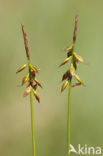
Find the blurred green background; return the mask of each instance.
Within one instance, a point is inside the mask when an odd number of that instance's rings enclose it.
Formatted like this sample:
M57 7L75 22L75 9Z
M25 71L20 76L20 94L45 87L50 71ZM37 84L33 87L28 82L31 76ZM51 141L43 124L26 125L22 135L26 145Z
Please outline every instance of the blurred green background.
M27 0L0 0L0 73L1 71L0 78L0 156L32 156L31 132L30 111L29 97L25 98L22 97L25 87L19 87L21 81L27 70L16 75L16 70L26 62L26 58L23 38L21 28L21 23L24 23L28 37L30 52L32 63L41 69L37 77L43 83L43 89L37 89L41 99L41 103L39 105L34 98L36 145L36 152L37 156L67 156L67 116L68 88L61 95L60 91L62 74L67 70L68 66L66 64L63 68L58 68L58 65L66 58L66 54L63 50L67 45L71 45L72 41L75 14L78 10L79 18L76 47L76 52L83 57L85 61L88 65L80 65L78 71L80 76L84 81L87 87L79 87L72 89L71 110L71 142L76 148L78 144L84 145L103 146L103 80L103 74L102 70L103 64L103 0L61 0L41 0L35 1L31 0L25 1Z

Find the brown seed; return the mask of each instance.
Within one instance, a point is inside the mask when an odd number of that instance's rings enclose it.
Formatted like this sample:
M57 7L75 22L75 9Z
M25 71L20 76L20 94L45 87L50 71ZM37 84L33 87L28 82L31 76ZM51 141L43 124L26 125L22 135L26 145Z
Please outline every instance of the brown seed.
M38 86L40 86L42 89L42 84L36 79L34 79L34 80Z
M27 82L29 76L29 72L27 75L25 75L22 81L22 85Z
M62 78L62 81L66 79L71 80L72 79L72 75L71 75L69 70L65 73L64 74Z
M24 97L28 96L31 90L31 86L28 86L25 91L23 95Z
M72 56L72 50L67 53L67 57L68 57Z
M73 77L75 70L75 69L73 65L74 64L71 64L70 71L70 72Z
M32 86L34 90L36 90L38 85L36 84Z
M76 71L77 67L77 64L78 62L74 54L73 57L73 65Z
M81 85L81 83L74 83L73 82L72 87L75 87Z
M31 76L34 78L36 75L34 71L31 71Z
M75 53L74 54L74 55L77 61L83 63L84 63L84 62L83 58Z
M77 68L77 63L75 62L73 62L73 65L76 71Z
M27 64L25 64L19 68L16 73L18 73L25 69L27 66Z
M68 51L72 49L73 47L73 45L69 46L68 45L65 49L65 51Z
M31 65L30 64L30 68L36 73L40 72L39 71L37 68Z
M40 103L40 99L39 96L35 90L33 90L34 95L38 102Z
M83 82L80 78L79 75L74 74L74 76L78 82L81 82L79 83L83 84Z
M68 85L68 81L65 81L62 86L61 88L61 92L64 91L64 90L67 86Z
M59 66L59 67L67 63L71 58L71 55L70 57L65 59Z

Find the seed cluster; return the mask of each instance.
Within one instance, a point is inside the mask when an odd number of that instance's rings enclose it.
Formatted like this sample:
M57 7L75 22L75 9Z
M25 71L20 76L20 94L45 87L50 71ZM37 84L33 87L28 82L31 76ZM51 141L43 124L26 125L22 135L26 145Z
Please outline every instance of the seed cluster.
M67 58L61 63L59 67L60 67L70 61L71 61L70 66L70 68L63 74L62 81L66 81L64 82L63 83L61 89L61 91L65 91L63 90L67 87L68 83L70 85L71 83L71 87L73 87L77 86L82 85L84 84L80 77L78 77L80 76L76 74L77 66L79 62L84 63L84 61L82 57L80 56L74 51L77 33L78 16L78 15L77 13L75 19L75 24L73 38L73 44L71 46L67 46L65 49L66 52L67 50ZM72 83L73 76L75 78L77 82L76 83Z
M18 69L16 73L18 73L25 69L27 66L28 68L28 73L23 77L22 81L22 85L24 85L27 81L28 83L28 84L25 91L23 95L25 97L31 93L29 92L33 92L33 93L37 101L40 102L40 98L36 91L36 90L38 86L42 88L42 86L40 82L36 79L36 75L39 71L36 67L32 66L32 64L30 62L30 58L28 44L26 32L24 26L25 25L22 25L22 29L24 40L25 47L27 59L27 63L22 66Z

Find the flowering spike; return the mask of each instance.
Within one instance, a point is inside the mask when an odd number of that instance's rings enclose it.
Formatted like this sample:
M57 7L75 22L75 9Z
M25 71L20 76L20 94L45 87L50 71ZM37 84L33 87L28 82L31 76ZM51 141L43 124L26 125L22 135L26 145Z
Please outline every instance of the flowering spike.
M25 91L23 95L25 97L29 95L30 93L30 97L31 113L31 121L32 137L32 150L34 151L32 151L34 156L35 156L35 140L34 125L34 117L33 102L33 93L35 97L38 102L40 102L40 100L39 96L36 91L38 85L42 87L40 82L39 81L35 79L36 78L36 72L37 74L39 70L35 67L34 68L31 64L29 51L27 37L26 32L24 26L25 25L22 25L22 29L24 40L25 47L27 59L27 64L24 65L18 69L17 73L21 71L27 66L28 66L28 71L29 73L25 76L24 77L22 80L22 85L26 82L28 81L28 84ZM35 81L34 83L34 78L35 80ZM35 82L37 83L35 84L34 84Z
M70 141L71 143L70 138L70 109L71 95L71 91L72 87L78 86L82 84L84 85L83 82L78 75L76 75L77 66L78 62L84 62L84 61L81 56L78 55L74 53L75 49L75 45L77 34L77 30L78 18L78 14L76 14L75 19L75 24L73 36L73 42L72 46L69 46L64 49L67 51L67 58L60 66L66 63L67 62L66 60L69 60L70 56L71 58L70 67L67 71L67 72L63 74L62 79L62 81L66 80L63 84L61 88L61 91L63 91L67 86L69 82L68 98L68 125L67 123L68 129L67 127L68 133L68 156L70 155ZM75 77L78 82L76 83L72 83L72 79Z
M64 89L67 87L68 83L68 80L64 82L61 88L61 92L65 90Z
M27 64L25 64L19 68L16 73L18 73L25 69L27 66Z
M67 80L70 82L70 84L72 84L71 87L77 86L78 85L83 84L83 82L78 75L76 75L77 66L78 62L79 62L83 63L84 61L82 57L78 55L74 52L75 48L74 50L75 46L76 38L77 30L78 18L78 14L76 14L75 19L75 24L73 36L73 44L71 46L67 46L65 49L67 52L67 58L59 65L61 66L68 62L70 60L71 60L70 67L67 71L67 72L63 74L62 79L62 81ZM75 83L73 84L71 83L72 81L72 79L74 76L75 78L79 83ZM65 81L63 85L65 86L66 82L65 84Z
M58 66L60 67L68 62L72 57L71 56L67 58Z
M73 43L77 42L76 41L77 31L78 17L78 12L75 17L75 23L74 32L73 39Z
M29 60L30 60L29 50L28 46L28 42L26 33L23 23L22 25L22 29L24 40L25 48L28 61Z

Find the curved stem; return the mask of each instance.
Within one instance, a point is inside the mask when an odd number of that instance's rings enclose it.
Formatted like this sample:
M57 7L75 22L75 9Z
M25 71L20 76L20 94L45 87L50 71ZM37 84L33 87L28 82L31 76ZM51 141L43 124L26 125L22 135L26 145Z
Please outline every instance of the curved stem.
M70 151L69 153L70 149L70 109L71 95L71 89L72 85L71 87L72 83L72 80L71 80L69 85L68 96L68 124L67 122L68 126L68 130L67 128L68 134L68 156L70 156Z
M33 152L33 156L36 156L35 145L35 137L34 124L34 113L33 100L33 94L31 90L30 94L30 98L31 110L31 122L32 136L32 146Z

